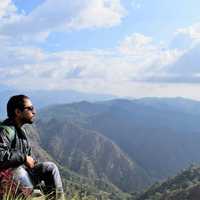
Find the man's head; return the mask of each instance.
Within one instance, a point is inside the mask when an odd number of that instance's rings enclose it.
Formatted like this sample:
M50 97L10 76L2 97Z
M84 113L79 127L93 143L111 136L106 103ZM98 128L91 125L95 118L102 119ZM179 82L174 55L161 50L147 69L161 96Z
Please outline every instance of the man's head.
M15 95L17 96L12 96L9 100L7 104L7 114L9 119L16 120L22 124L22 125L27 123L32 124L33 122L34 117L36 113L31 101L28 96L22 95Z

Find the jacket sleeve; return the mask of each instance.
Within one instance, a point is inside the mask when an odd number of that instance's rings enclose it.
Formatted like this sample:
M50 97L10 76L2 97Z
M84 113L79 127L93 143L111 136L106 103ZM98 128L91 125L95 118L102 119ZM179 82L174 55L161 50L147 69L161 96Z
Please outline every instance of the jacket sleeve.
M18 150L12 149L11 146L11 142L7 136L6 130L4 129L0 129L0 166L1 170L3 168L17 167L25 162L25 155L23 154Z
M32 150L32 148L29 142L30 140L30 135L35 135L35 130L32 126L28 125L30 126L23 127L22 129L24 137L26 140L26 144L27 142L26 147L26 153L29 157L30 155L35 161L36 159L36 158Z

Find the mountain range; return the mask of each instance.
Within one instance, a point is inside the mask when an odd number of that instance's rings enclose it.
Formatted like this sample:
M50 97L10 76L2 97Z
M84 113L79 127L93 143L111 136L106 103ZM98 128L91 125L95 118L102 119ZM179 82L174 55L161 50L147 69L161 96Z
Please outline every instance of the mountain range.
M97 94L80 92L72 90L44 90L25 90L27 89L21 90L7 87L6 89L2 90L0 90L0 97L1 97L0 102L0 119L2 118L3 119L6 115L6 104L8 100L11 96L20 94L24 94L30 97L34 104L38 109L45 107L49 105L56 104L68 103L77 102L84 100L90 101L90 102L107 100L115 98L115 97L111 95ZM1 83L0 85L0 89L1 89ZM5 86L2 87L5 88Z
M84 101L75 103L48 106L38 112L38 120L36 124L40 133L43 148L47 151L62 165L66 165L72 170L90 178L101 178L110 182L125 192L129 192L141 190L155 181L164 179L175 174L180 170L188 166L192 163L200 163L200 133L199 135L200 126L198 122L200 115L200 102L196 101L179 98L170 99L148 98L143 99L133 100L119 99L107 101L91 102Z
M60 166L66 179L81 184L93 186L95 191L99 190L111 195L113 199L129 199L134 196L135 192L140 192L157 181L162 181L176 174L193 163L200 164L200 125L199 121L200 117L200 102L192 100L180 98L144 98L134 100L120 99L92 102L84 101L73 103L60 104L50 105L38 110L38 115L35 127L28 128L30 139L36 154L43 159L52 159Z
M130 159L134 161L154 179L161 179L174 174L179 170L193 162L200 162L200 157L199 153L200 147L200 133L199 135L200 126L198 122L200 115L200 103L195 101L188 100L177 98L179 99L157 99L123 100L116 100L94 103L84 102L69 104L51 106L41 110L38 118L47 122L56 119L64 126L65 122L70 122L82 128L98 132L111 140L123 150Z

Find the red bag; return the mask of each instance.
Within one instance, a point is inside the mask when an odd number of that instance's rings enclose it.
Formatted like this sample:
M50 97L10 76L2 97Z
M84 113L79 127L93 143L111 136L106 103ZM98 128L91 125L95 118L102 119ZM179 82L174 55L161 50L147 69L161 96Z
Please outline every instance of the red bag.
M32 191L31 189L22 187L22 186L13 179L13 174L11 169L7 169L3 170L0 170L0 198L4 198L2 197L6 195L6 196L15 197L13 198L21 196L22 197L27 197L31 195Z

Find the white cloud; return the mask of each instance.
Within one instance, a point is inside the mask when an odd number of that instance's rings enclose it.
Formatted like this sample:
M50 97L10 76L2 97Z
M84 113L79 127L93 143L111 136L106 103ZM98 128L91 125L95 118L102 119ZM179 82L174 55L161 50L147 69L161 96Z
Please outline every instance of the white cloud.
M200 42L200 23L196 23L188 27L183 28L179 28L175 33L174 38L173 38L171 46L174 48L183 48L187 49L192 48Z
M172 58L167 60L171 61L165 65L161 65L161 67L156 71L151 70L152 73L148 74L148 72L141 81L145 81L149 83L153 83L172 84L200 84L200 76L199 78L200 70L199 60L200 54L200 23L197 23L191 26L179 29L175 33L174 37L171 43L170 47L175 49L167 51L170 57Z
M0 35L5 35L9 36L17 41L24 42L39 42L44 41L48 38L49 34L55 31L57 32L62 31L68 31L72 29L95 28L109 27L114 26L119 24L124 16L125 16L126 12L121 4L120 0L76 0L72 1L66 0L46 0L40 5L27 15L13 12L9 19L5 20L7 22L0 25ZM7 0L2 0L6 2L2 6L1 13L9 8L15 8L11 2Z
M19 21L23 15L19 13L18 12L17 8L12 1L13 0L1 0L0 3L0 36L2 36L2 27L9 25L7 24L11 24L15 23ZM8 37L7 33L6 35L5 33L4 36Z
M148 74L154 74L162 67L175 60L177 56L175 52L164 49L154 43L151 38L139 34L135 34L126 38L121 42L119 46L114 49L106 50L76 51L69 51L50 53L45 52L38 48L28 47L21 48L17 47L12 51L9 52L9 57L12 57L12 62L8 59L4 61L4 67L0 68L1 71L0 76L3 83L14 85L18 87L25 87L35 89L73 89L93 92L95 91L120 94L120 90L116 91L126 85L128 89L135 84L138 85L133 80L144 80ZM127 89L124 89L124 95Z
M182 84L178 86L175 81L168 84L169 80L164 84L160 84L165 78L162 73L166 71L166 63L172 63L180 57L176 54L180 54L174 50L170 52L169 48L159 53L160 46L156 48L156 44L154 44L154 49L158 49L153 53L156 53L158 63L153 59L151 65L146 66L145 62L140 62L136 59L134 57L140 57L142 61L142 55L144 60L148 59L151 60L152 54L147 53L142 54L142 52L134 52L134 56L130 54L127 55L118 50L121 48L119 48L108 50L84 51L70 51L51 53L45 52L38 48L28 47L20 48L16 47L13 51L10 52L9 57L12 57L12 64L9 60L4 60L4 65L8 67L0 67L0 83L23 89L69 89L87 92L94 92L108 94L113 94L121 96L132 96L136 97L151 96L176 96L179 94L189 94L196 98L198 98L196 93L191 91L191 86ZM137 40L136 44L141 43L146 52L145 45L152 44L152 40L146 40L143 37L142 43ZM133 80L134 78L140 80L141 82ZM174 75L171 71L170 78Z
M134 33L133 35L126 37L124 41L122 41L120 45L120 49L122 53L130 55L139 54L139 52L144 53L144 51L146 52L155 51L156 49L152 42L152 38L148 37L138 33Z
M150 83L157 84L200 84L200 76L199 78L200 70L199 60L200 52L200 24L196 24L189 27L179 29L175 32L175 36L172 41L173 45L171 43L170 48L159 44L155 44L151 38L140 34L134 34L128 37L121 43L120 47L120 51L125 55L131 56L132 61L135 57L135 63L140 71L135 78L134 76L132 81L137 81L150 84Z
M82 11L75 17L69 25L70 27L78 29L82 28L103 27L109 27L120 24L122 19L126 14L125 10L122 6L120 2L120 0L90 0Z
M10 15L15 13L16 12L16 8L12 2L11 0L1 0L0 3L0 20L4 17L9 17Z
M0 55L0 61L1 59L0 67L5 68L5 70L7 70L11 68L20 67L27 64L32 64L41 62L41 60L44 60L46 55L45 54L40 48L33 47L27 46L22 47L14 46L12 46L9 42L2 45L1 44ZM1 43L1 39L0 41Z
M178 29L176 32L177 35L184 35L190 38L195 41L200 41L200 23L197 23L193 25L185 28Z
M132 62L138 69L138 76L135 80L143 80L143 81L149 76L153 76L153 75L158 73L162 73L163 69L170 64L175 62L184 52L180 50L174 49L168 49L167 46L162 45L164 44L156 44L151 37L148 37L138 33L134 33L134 34L127 37L126 37L124 41L122 41L119 47L119 51L125 56L123 57L129 57L129 60L132 60Z

